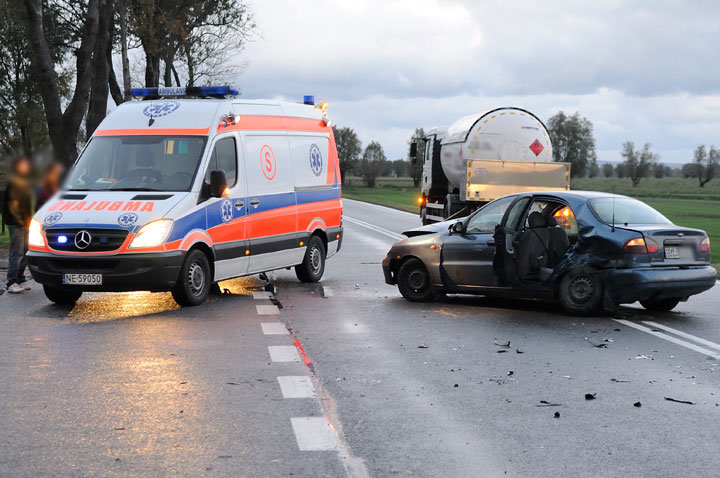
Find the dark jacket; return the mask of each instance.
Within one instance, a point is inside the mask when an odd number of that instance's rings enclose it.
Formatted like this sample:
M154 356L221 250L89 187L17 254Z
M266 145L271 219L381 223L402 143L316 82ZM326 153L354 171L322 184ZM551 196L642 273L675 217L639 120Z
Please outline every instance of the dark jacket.
M19 176L13 176L8 183L4 196L3 207L3 222L8 225L21 226L27 226L32 216L32 199L33 193L31 185L27 179Z

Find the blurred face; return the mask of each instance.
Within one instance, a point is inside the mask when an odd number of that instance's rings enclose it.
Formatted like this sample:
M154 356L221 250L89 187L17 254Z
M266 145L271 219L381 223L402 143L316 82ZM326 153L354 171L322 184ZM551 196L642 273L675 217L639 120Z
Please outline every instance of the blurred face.
M29 160L25 159L21 159L16 163L15 172L20 175L25 176L29 175L30 171L30 164Z

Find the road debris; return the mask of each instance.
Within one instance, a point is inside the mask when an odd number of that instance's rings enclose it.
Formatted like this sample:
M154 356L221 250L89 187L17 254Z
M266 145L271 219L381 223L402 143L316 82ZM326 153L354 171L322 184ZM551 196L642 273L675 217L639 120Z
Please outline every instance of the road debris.
M554 414L554 418L560 418L560 414L557 410Z
M592 400L596 399L596 398L597 393L590 394L592 393L586 393L584 397L585 397L585 400Z
M639 354L634 358L637 359L641 359L648 360L646 359L654 360L652 355L647 355Z
M423 343L419 345L418 348L425 349L430 347L427 344Z
M669 397L664 397L665 400L668 401L685 404L694 405L695 403L691 401L676 399Z
M510 376L512 376L514 373L514 371L508 371L507 375Z
M457 384L453 384L455 385L452 387L457 388L459 387L459 384L455 383Z
M521 354L525 353L522 349L518 348L517 347L516 352L517 354Z
M499 350L497 350L496 353L506 353L507 351L508 350L501 349Z
M613 382L620 383L630 383L631 381L627 379L610 378L612 379L609 379Z
M536 405L536 407L558 407L562 406L561 404L557 403L552 403L545 400L541 400L539 405Z
M635 402L633 405L635 406L633 407L638 407L638 408L642 406L641 402L639 401Z
M510 340L504 341L498 341L497 338L494 342L495 345L503 347L510 347L511 342Z
M588 338L588 337L583 338L592 345L597 348L605 348L607 347L607 343L605 342L597 342Z

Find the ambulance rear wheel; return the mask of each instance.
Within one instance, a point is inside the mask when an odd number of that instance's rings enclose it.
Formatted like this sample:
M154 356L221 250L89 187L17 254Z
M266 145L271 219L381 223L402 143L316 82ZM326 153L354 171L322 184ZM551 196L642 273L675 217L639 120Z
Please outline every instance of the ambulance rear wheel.
M171 291L174 299L180 306L193 306L200 305L207 299L212 282L210 275L210 268L207 257L202 251L196 249L189 252L181 268L180 274L175 288Z
M323 241L317 236L313 236L309 241L303 262L295 267L296 275L301 282L308 283L318 282L323 275L325 266L326 252Z
M60 305L74 305L81 296L83 291L78 290L57 288L46 285L43 285L43 289L46 296L50 301Z

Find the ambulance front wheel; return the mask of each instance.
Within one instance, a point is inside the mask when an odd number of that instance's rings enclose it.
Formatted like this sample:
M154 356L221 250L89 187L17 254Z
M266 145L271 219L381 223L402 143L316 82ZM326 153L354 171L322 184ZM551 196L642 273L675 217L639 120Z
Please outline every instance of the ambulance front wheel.
M83 291L71 289L63 289L45 285L43 285L43 289L46 296L50 301L60 305L74 305L81 296Z
M317 236L312 236L308 243L303 262L295 267L296 275L301 282L308 283L318 282L322 277L324 272L326 256L326 251L323 241Z
M208 297L212 281L210 274L210 266L207 258L202 251L196 249L190 251L186 257L181 269L177 284L172 291L172 296L177 303L182 306L194 306L202 304Z

